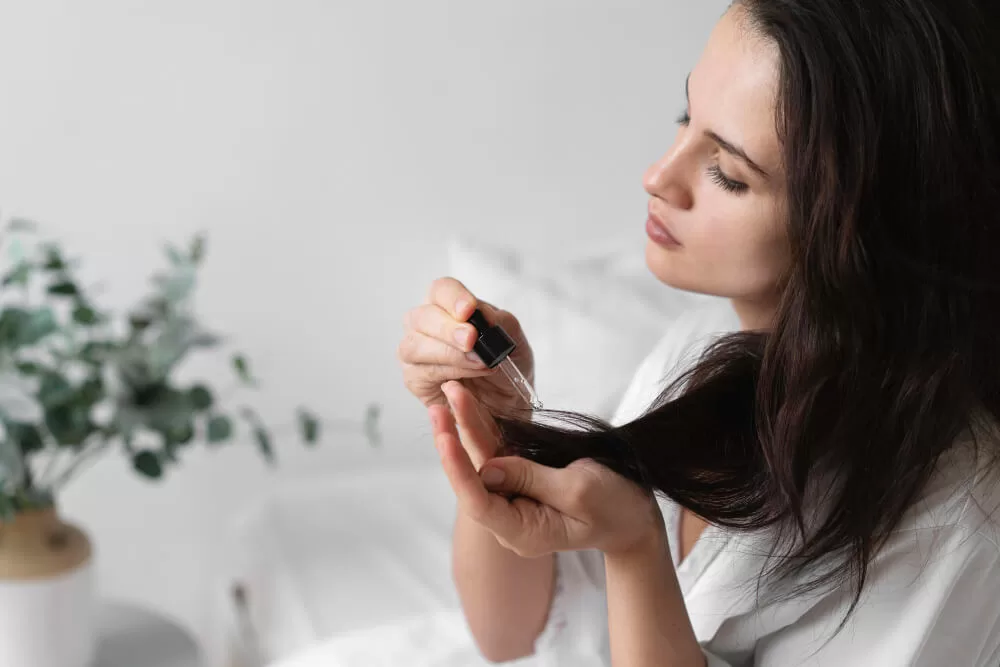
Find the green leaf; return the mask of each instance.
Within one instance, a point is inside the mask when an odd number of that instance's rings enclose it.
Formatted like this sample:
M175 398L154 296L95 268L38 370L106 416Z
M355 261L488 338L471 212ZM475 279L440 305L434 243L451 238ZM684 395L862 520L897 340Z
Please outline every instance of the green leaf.
M163 435L168 445L184 445L191 442L195 434L193 422L189 422L182 425L173 427Z
M227 416L221 415L215 415L208 421L207 428L207 438L209 443L218 443L229 439L232 433L232 422Z
M167 395L171 390L165 383L157 381L133 387L132 401L136 407L143 409L150 409L156 407L158 403L163 402L167 400Z
M38 400L33 394L37 391L35 377L29 380L16 373L5 371L0 371L0 417L9 421L25 423L38 423L44 416L44 411Z
M151 325L153 318L150 314L143 312L130 313L128 317L130 326L133 331L143 331Z
M51 309L47 308L41 308L34 310L26 310L21 308L9 307L0 312L0 346L9 346L14 348L27 345L33 345L52 333L58 330L58 325Z
M142 450L137 453L132 460L134 468L139 472L149 478L153 479L157 479L161 477L163 473L161 462L154 452L147 450Z
M52 295L65 296L75 296L79 294L79 291L76 285L72 281L64 280L53 284L48 287L47 292Z
M44 442L41 434L39 430L35 425L12 422L5 422L5 426L7 433L7 437L18 444L22 455L26 455L44 448Z
M37 396L43 406L48 407L62 405L69 403L74 398L75 390L65 377L56 371L52 370L47 370L43 372Z
M34 376L39 374L44 370L42 366L34 362L20 361L16 363L16 367L21 375Z
M198 263L203 259L205 252L205 239L204 235L200 234L195 236L191 243L190 256L192 262Z
M103 380L100 375L94 375L86 379L79 387L77 391L77 397L80 402L88 406L92 406L99 402L105 395L105 389Z
M79 304L74 308L72 316L74 321L79 324L85 326L91 326L97 324L100 318L97 312L92 308L83 304Z
M318 441L320 427L318 419L312 414L304 408L300 408L298 414L299 425L302 436L306 443L314 443Z
M213 397L211 391L203 385L196 385L189 390L188 394L191 405L197 411L203 411L209 409L213 404Z
M48 243L45 247L45 253L46 257L42 267L49 271L63 271L68 267L62 256L60 249L56 246Z
M26 262L21 262L4 276L2 280L2 286L20 285L22 286L27 285L31 272L32 266Z
M116 348L116 344L112 341L89 341L83 345L78 354L79 359L89 364L96 365L102 365L106 360L109 354L113 352Z
M74 448L81 446L84 442L97 428L89 419L89 406L74 404L62 404L47 408L45 415L45 422L46 426L59 445Z
M238 376L244 383L253 384L253 380L250 374L248 361L243 354L235 354L232 358L232 364Z
M258 423L253 430L254 436L261 453L269 464L273 464L275 459L270 436L266 429Z
M185 259L181 252L176 247L168 243L164 245L165 252L172 264L177 265L185 264Z
M194 411L188 393L162 385L156 391L155 397L147 397L143 403L136 403L145 407L146 423L153 430L166 434L182 428L193 421Z
M21 333L19 342L23 345L32 345L38 342L47 336L57 331L59 327L54 314L50 308L45 307L31 311L29 318L24 329Z

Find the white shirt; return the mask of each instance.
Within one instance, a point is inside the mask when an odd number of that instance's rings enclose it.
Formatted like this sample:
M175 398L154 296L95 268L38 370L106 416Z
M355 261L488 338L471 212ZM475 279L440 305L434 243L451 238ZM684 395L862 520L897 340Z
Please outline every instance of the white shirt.
M943 460L927 488L871 564L862 600L841 632L828 643L851 601L849 587L782 602L756 601L754 586L770 544L760 536L708 525L685 560L679 562L679 507L672 501L657 495L668 533L671 554L692 624L710 667L870 666L969 667L998 667L1000 655L1000 529L984 514L1000 506L1000 484L971 485L976 468L961 441ZM537 663L554 666L599 667L611 666L603 553L590 550L556 553L556 590L548 620L535 645ZM709 341L740 326L727 301L690 314L675 324L638 369L611 423L626 423L647 408L671 378L693 361Z

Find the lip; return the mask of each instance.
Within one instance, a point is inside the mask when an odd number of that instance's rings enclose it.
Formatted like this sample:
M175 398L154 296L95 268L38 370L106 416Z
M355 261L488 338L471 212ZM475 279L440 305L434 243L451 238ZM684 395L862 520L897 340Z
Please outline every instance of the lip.
M657 244L668 248L681 247L682 245L670 231L664 222L658 218L650 211L647 221L646 226L647 235Z

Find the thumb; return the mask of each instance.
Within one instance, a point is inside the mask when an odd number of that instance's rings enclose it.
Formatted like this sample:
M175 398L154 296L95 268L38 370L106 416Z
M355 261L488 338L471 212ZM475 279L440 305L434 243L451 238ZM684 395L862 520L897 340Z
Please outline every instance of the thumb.
M559 469L548 467L520 457L498 457L489 460L480 471L481 479L489 491L494 492L525 496L545 504L558 507L560 500L566 500L562 488L563 482Z

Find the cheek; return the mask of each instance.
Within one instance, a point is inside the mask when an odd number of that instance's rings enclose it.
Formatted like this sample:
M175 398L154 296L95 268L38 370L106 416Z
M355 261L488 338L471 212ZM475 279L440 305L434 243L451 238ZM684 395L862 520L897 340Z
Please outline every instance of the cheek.
M775 222L774 218L761 211L754 211L751 216L747 211L730 208L726 213L694 219L684 239L685 246L682 251L670 257L660 257L659 270L653 271L666 282L680 288L733 298L767 294L775 289L788 264L787 244L783 231ZM658 266L650 261L651 268Z

